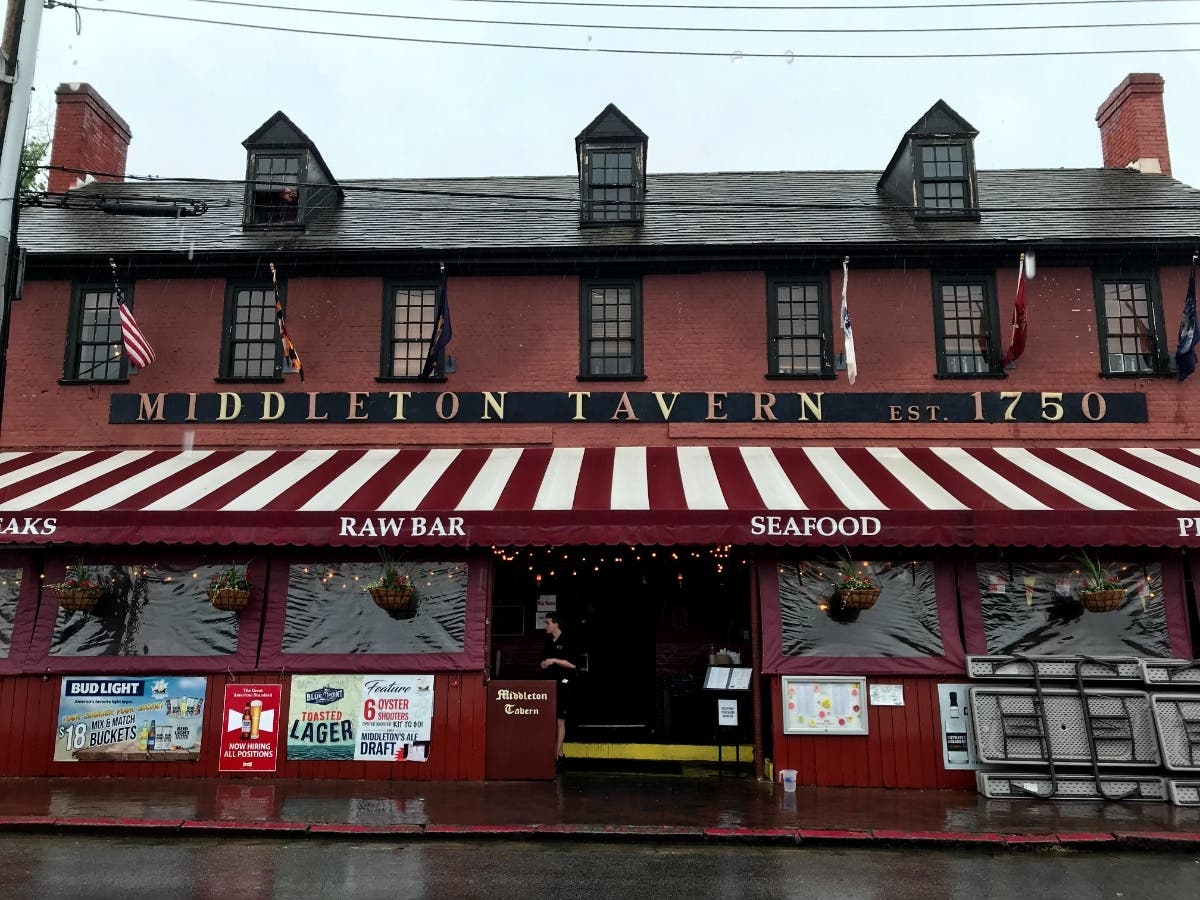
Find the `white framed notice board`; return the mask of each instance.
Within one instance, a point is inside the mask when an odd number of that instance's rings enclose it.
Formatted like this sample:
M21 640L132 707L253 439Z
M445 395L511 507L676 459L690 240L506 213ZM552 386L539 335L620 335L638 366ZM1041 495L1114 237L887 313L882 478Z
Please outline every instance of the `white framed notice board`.
M784 734L829 734L864 735L868 733L867 678L858 676L832 676L828 677L782 676L782 718Z

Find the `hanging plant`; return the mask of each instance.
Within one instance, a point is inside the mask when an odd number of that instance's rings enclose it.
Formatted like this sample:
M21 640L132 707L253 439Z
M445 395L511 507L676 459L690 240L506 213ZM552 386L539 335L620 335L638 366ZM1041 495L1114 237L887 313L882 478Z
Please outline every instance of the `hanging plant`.
M1101 565L1098 557L1093 558L1084 551L1076 558L1083 573L1083 581L1079 593L1080 603L1091 612L1110 612L1118 609L1124 600L1126 591L1122 583L1113 576L1110 571Z
M881 594L881 588L862 567L857 566L848 556L839 560L837 580L835 590L839 600L845 608L855 610L865 610L873 607Z
M206 590L211 603L218 610L235 612L243 610L248 604L252 588L245 567L231 565L218 574L211 576L209 585Z
M96 605L104 590L100 575L95 572L81 560L78 564L68 567L62 582L46 585L56 594L61 607L70 612L91 612Z
M417 599L411 577L406 573L401 571L395 561L383 553L383 566L380 576L376 581L369 583L366 587L376 605L398 618L410 618L416 614Z

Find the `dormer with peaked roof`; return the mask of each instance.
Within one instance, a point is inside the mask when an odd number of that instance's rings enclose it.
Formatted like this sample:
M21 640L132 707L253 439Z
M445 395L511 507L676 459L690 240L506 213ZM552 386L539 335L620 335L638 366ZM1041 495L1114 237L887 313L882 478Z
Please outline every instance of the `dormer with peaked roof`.
M979 132L940 98L906 133L879 181L877 188L902 203L913 208L916 216L923 218L979 218L978 187L972 142Z
M611 102L576 138L580 196L580 220L582 225L634 224L642 222L644 211L646 162L648 137Z
M314 144L282 111L278 111L242 143L247 150L247 166L244 225L248 227L304 227L320 209L335 205L344 195Z

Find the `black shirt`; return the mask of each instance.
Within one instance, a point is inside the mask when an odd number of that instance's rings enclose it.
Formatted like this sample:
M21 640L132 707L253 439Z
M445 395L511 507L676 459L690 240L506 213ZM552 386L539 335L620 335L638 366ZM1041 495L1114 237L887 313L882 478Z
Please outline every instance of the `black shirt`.
M561 632L557 638L547 635L542 654L542 660L554 658L572 662L568 643L565 632ZM554 664L547 668L547 674L560 682L566 681L573 674L573 670Z

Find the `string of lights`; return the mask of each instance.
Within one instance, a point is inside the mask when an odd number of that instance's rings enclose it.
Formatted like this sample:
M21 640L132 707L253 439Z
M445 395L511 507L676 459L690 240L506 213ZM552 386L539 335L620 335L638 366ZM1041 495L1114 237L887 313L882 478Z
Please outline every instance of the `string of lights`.
M873 34L884 35L952 33L1029 32L1076 30L1194 27L1200 25L1197 21L1146 21L1099 23L1078 22L1049 24L1014 24L959 26L852 27L777 27L656 25L562 22L433 16L247 2L243 0L185 0L192 3L250 9L361 18L428 22L446 24L491 25L517 27L697 33L772 34Z
M655 48L621 48L586 45L574 46L509 42L481 41L337 31L243 22L66 3L55 0L47 0L47 6L193 24L202 24L270 32L410 44L573 53L695 58L806 60L909 60L1083 57L1191 53L1200 52L1200 47L1167 47L1063 49L1038 50L1030 49L995 51L990 50L929 52L814 52L785 50L780 52L731 50L719 51Z

